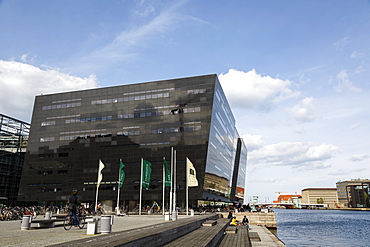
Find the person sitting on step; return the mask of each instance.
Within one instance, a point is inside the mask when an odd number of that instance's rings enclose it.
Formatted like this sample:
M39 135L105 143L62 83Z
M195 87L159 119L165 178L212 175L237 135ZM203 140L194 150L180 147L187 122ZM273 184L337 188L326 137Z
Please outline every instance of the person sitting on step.
M233 217L231 222L230 225L234 226L238 225L238 220L237 222L236 217Z

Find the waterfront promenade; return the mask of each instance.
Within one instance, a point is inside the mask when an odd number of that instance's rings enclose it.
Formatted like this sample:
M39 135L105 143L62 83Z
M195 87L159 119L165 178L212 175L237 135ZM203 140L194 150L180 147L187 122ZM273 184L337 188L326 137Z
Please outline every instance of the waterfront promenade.
M192 216L179 215L178 221L165 221L163 215L124 216L124 217L119 216L114 218L114 223L112 227L112 232L108 234L104 234L86 235L87 231L86 228L80 229L77 227L73 227L68 231L64 230L61 222L57 222L55 228L45 228L31 227L30 230L21 230L21 220L11 221L0 221L0 246L20 246L24 247L41 246L89 246L88 243L98 243L102 241L106 241L103 246L114 246L114 244L109 245L109 241L118 239L119 241L130 236L134 238L144 238L145 234L163 229L185 225L198 220L205 220L213 214L198 216L200 215ZM251 231L258 232L261 242L252 242L252 246L284 246L275 239L273 235L260 226L253 226Z

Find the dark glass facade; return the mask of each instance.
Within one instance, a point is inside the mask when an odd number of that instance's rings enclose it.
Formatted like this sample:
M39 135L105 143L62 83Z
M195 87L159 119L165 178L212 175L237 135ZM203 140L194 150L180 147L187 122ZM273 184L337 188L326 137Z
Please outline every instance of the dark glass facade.
M348 200L348 204L350 208L370 208L370 197L369 199L370 191L370 183L362 183L359 185L350 185L346 186Z
M242 144L237 180L232 183L238 138L234 118L216 75L202 76L95 89L47 95L37 96L35 100L25 166L23 172L19 196L19 200L37 202L65 202L73 188L77 189L81 200L85 202L93 202L95 198L99 159L105 164L102 181L99 190L99 200L114 204L117 197L118 164L120 159L125 165L126 177L119 197L132 209L139 199L140 162L141 158L152 162L152 175L149 189L143 191L143 201L162 201L162 176L163 158L170 162L171 147L175 148L177 155L177 201L180 206L185 204L185 174L186 156L192 161L196 170L199 186L189 188L190 205L195 207L199 199L230 201L230 193L235 185L244 188L246 165L246 148Z
M370 192L370 179L352 179L350 180L340 181L336 183L338 198L338 203L340 207L347 208L354 208L363 207L370 208L370 202L369 198Z
M19 186L21 178L22 169L24 162L29 133L30 125L24 122L8 116L0 114L0 204L11 205L17 205L17 198Z

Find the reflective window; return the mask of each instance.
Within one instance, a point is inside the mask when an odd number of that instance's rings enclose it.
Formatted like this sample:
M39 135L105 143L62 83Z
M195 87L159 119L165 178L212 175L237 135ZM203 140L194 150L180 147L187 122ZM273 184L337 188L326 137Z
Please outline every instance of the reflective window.
M75 103L71 103L56 105L42 106L42 110L48 110L57 109L66 108L79 107L81 106L81 102L77 102Z
M46 126L55 125L56 123L56 121L47 121L45 122L41 122L41 126Z
M50 142L55 140L55 138L53 137L41 137L40 140L40 142Z

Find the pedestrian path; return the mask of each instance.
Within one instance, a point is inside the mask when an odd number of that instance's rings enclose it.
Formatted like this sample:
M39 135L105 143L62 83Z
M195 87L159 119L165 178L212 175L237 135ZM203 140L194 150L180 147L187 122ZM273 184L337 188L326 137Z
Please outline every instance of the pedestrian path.
M260 240L251 238L251 243L253 247L257 246L270 247L280 247L285 246L276 236L269 231L266 227L257 225L250 225L251 229L249 231L250 236L254 235L258 236Z
M77 227L73 227L68 231L64 230L62 223L56 223L55 227L51 228L43 228L31 227L30 230L21 230L21 221L0 221L0 246L40 247L43 246L115 246L119 245L126 246L131 246L130 243L140 243L137 241L143 241L138 246L163 246L163 243L168 243L199 228L201 223L209 219L213 219L219 216L215 214L201 215L191 216L179 215L178 221L165 221L164 215L123 216L125 217L115 216L110 234L103 234L87 235L87 229L80 229ZM255 232L260 236L261 242L252 242L252 246L284 246L277 238L264 227L260 226L252 226L251 232ZM98 232L101 232L99 227Z
M21 220L14 220L12 221L0 221L0 246L5 247L5 246L30 247L38 247L67 242L73 240L77 240L89 238L95 235L86 235L87 229L80 229L77 227L72 227L69 231L64 230L62 222L56 224L54 228L43 228L31 227L30 230L21 230ZM112 227L112 232L115 232L150 226L161 223L165 224L169 221L164 221L164 216L160 215L151 215L139 216L134 216L115 217L113 226ZM181 215L179 219L183 218Z

